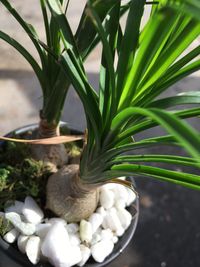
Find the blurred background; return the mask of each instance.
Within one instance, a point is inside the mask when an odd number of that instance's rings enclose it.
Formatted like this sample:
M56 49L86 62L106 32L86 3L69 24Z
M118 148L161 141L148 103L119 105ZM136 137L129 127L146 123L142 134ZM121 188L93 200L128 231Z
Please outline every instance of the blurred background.
M116 261L109 265L111 267L176 267L189 267L200 266L200 259L199 255L200 245L200 194L186 189L170 185L152 181L145 178L136 181L140 197L140 215L139 224L132 242L126 250ZM38 112L42 104L41 91L38 82L31 69L24 59L12 48L7 44L0 40L0 136L14 129L31 123L38 122ZM23 16L25 20L33 24L39 34L41 40L44 40L44 31L39 4L39 0L13 0L11 1ZM85 121L81 105L75 92L71 89L66 101L63 113L62 120L68 122L72 127L82 130L85 128ZM35 55L37 55L29 40L20 27L4 8L0 4L0 29L8 33L26 46ZM101 47L97 47L90 57L87 59L86 68L89 78L96 89L98 85L99 53ZM200 89L200 71L185 79L169 90L168 95L173 92L192 91ZM84 0L70 1L69 8L67 13L71 26L75 30L78 24L81 12L86 1ZM198 119L191 121L196 128L200 130L199 122ZM2 255L0 258L0 267L1 265ZM145 16L148 17L148 10Z

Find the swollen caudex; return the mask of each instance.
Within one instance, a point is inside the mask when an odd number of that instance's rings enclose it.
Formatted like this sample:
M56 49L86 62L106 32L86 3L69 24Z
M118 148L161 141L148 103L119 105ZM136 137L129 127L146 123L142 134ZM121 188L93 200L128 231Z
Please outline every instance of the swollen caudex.
M66 266L71 266L75 265L82 266L91 258L97 262L103 262L108 255L113 251L115 245L123 234L128 228L132 220L132 216L126 208L129 205L135 201L136 196L131 190L120 185L114 184L107 184L100 187L99 192L100 196L98 205L95 211L87 218L83 219L79 222L69 222L61 218L45 218L44 213L31 197L26 197L25 202L16 201L10 206L0 213L1 218L10 222L10 227L3 237L8 243L12 243L16 242L21 253L25 254L34 265L41 261L49 261L52 265L57 267Z

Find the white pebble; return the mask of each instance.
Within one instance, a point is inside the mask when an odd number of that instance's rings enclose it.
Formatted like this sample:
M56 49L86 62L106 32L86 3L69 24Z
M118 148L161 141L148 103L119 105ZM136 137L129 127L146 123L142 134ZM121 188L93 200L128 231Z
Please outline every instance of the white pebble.
M111 208L113 209L108 210L106 215L105 218L105 222L110 229L115 232L117 236L122 236L124 232L124 230L122 226L118 216L117 213L116 208Z
M111 253L114 247L114 245L112 241L108 240L103 240L99 242L92 246L91 249L92 257L93 257L95 261L100 262L100 263L104 261L107 256Z
M101 235L101 239L104 240L112 240L113 236L114 236L112 231L108 228L109 229L102 230Z
M63 223L54 223L45 238L42 244L41 250L43 255L47 257L52 264L57 267L63 267L67 266L69 267L78 263L81 261L81 252L79 247L77 246L71 246L68 233Z
M113 236L112 241L115 245L118 241L119 239L117 236Z
M117 214L123 228L126 230L129 226L131 224L132 216L126 209L118 209L117 212Z
M126 206L126 201L123 199L119 199L115 200L115 207L118 209L125 208Z
M70 245L69 240L69 236L67 232L67 231L62 223L54 223L47 234L42 244L41 250L43 255L51 259L53 256L54 253L55 257L55 258L59 258L59 253L62 256L63 249L65 246L66 250L69 246Z
M100 192L104 190L104 189L109 190L110 190L114 189L115 185L115 183L107 183L103 185L100 187Z
M101 206L102 207L97 208L96 213L100 214L102 217L105 217L106 213L105 209Z
M30 236L28 240L26 246L25 251L26 249L26 254L29 259L32 262L30 263L37 264L39 262L40 258L40 253L41 241L39 237L35 236Z
M76 265L80 266L84 266L87 261L89 258L91 254L91 250L87 247L86 246L81 244L80 247L82 260L81 258L81 261Z
M69 223L71 224L67 224L66 228L69 234L74 234L78 232L79 231L79 227L77 223Z
M78 233L74 233L76 234L69 234L69 239L70 243L72 246L76 246L80 245L81 241Z
M60 218L52 218L48 220L48 223L53 224L51 225L58 223L62 223L65 227L67 225L66 221L64 219Z
M124 200L125 202L126 203L127 203L128 197L128 192L126 188L122 185L116 184L114 190L113 188L113 192L115 197L115 201L119 200L120 199Z
M22 213L27 221L34 224L37 224L41 222L44 216L43 212L33 198L28 196L28 197L25 198L25 201L23 209L22 208Z
M93 235L92 227L91 223L85 220L81 220L80 225L80 237L82 242L90 243L92 239L92 233Z
M127 188L126 188L128 195L127 202L126 200L126 205L129 206L135 201L137 196L136 195L131 189Z
M82 256L80 247L78 246L72 246L68 252L68 256L70 261L69 260L70 265L69 265L70 267L77 264L82 260ZM62 264L61 267L63 267L63 266ZM64 266L65 267L65 264Z
M19 233L15 228L5 234L3 237L6 242L10 243L14 243L19 235Z
M101 240L101 234L97 233L94 233L92 237L91 244L92 245L94 245L95 244Z
M105 208L105 209L109 209L110 208L114 205L114 201L115 197L113 191L107 189L103 189L102 191L101 189L100 196L100 202L101 206Z
M36 235L37 235L41 238L43 239L46 235L52 226L52 224L48 223L44 223L42 224L37 224L36 227L36 233L35 231Z
M29 236L20 235L18 238L17 242L18 248L24 255L26 252L26 245L28 241L29 237Z
M92 233L95 233L98 228L99 228L103 221L103 217L98 213L94 213L90 216L89 221L91 223L92 227Z
M12 212L7 212L9 213L5 213L5 218L10 221L13 225L21 234L26 235L33 235L35 232L36 228L34 224L30 223L26 223L22 222L20 215L16 213Z
M14 203L5 207L5 212L14 212L20 214L22 213L22 210L24 206L24 203L20 201L16 201L18 200L14 201Z

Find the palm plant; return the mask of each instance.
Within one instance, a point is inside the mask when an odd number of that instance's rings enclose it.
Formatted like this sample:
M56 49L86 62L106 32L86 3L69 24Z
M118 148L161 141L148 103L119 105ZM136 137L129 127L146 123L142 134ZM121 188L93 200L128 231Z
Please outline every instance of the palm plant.
M9 0L0 0L1 3L15 19L24 30L33 44L39 56L40 62L37 61L30 52L26 49L25 45L10 37L7 33L0 31L0 38L16 49L27 61L31 66L34 72L37 77L41 87L43 96L43 104L40 113L40 118L38 134L39 137L48 138L48 137L59 136L59 123L64 103L70 84L60 65L56 63L54 57L43 48L38 41L39 37L34 27L25 21ZM83 60L88 56L100 39L97 38L95 30L92 26L91 21L86 13L87 5L86 5L81 16L80 22L77 29L74 37L76 41L76 45ZM60 30L54 17L47 10L47 5L45 0L39 0L43 18L46 38L45 45L50 48L53 54L59 57L64 53L60 35ZM61 165L66 162L67 155L62 145L58 146L48 146L44 147L38 146L33 148L33 155L38 159L50 161L57 165ZM113 6L115 2L114 0L104 1L93 0L92 3L101 21L103 21L109 9ZM70 1L58 0L66 15L69 2ZM86 32L88 37L87 39L85 38ZM52 154L57 155L52 158Z
M103 24L91 1L87 2L85 13L90 20L102 44L102 53L98 94L89 82L84 69L83 58L77 47L77 42L72 33L67 19L58 0L47 0L52 16L57 22L65 52L58 56L54 53L50 47L46 48L55 59L78 94L84 107L87 123L87 130L80 165L68 165L49 178L47 186L47 206L54 212L70 221L78 221L88 216L95 208L97 204L99 185L109 182L122 183L129 187L129 182L123 182L116 178L123 175L146 176L200 190L200 176L195 174L176 171L170 169L151 166L151 162L160 162L164 164L191 166L197 169L200 165L200 143L199 134L190 126L182 120L200 115L200 109L192 104L200 104L199 92L188 92L170 97L159 97L162 93L179 80L200 69L200 61L197 57L200 53L200 46L195 47L189 53L187 49L194 40L199 36L200 30L199 14L200 10L199 2L195 0L175 1L153 1L150 16L145 26L141 30L141 21L146 3L146 0L133 0L123 5L123 1L117 1L109 10ZM151 147L166 145L184 147L188 151L188 156L157 154L144 154L140 152L141 148L149 149ZM135 140L133 136L158 125L165 129L167 135L153 137ZM121 26L120 17L123 11L128 12L124 32ZM177 111L174 106L190 104L188 108L182 108Z

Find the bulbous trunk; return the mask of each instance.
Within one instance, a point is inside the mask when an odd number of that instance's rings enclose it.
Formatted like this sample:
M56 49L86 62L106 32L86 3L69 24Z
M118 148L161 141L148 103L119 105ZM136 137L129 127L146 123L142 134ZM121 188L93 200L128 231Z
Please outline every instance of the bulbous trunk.
M56 170L57 167L61 167L68 162L68 155L66 150L64 144L61 144L57 145L32 145L31 151L34 159L43 161L45 163L49 166L50 166L52 170ZM41 120L39 124L39 127L37 135L37 138L48 138L53 137L61 135L60 134L59 126L57 125L49 124L46 120L42 119Z
M89 217L95 210L98 204L99 198L99 191L96 185L87 185L82 182L79 177L79 165L74 164L64 167L54 174L50 176L47 184L47 198L46 207L52 211L57 215L64 219L68 222L77 222L81 220Z

